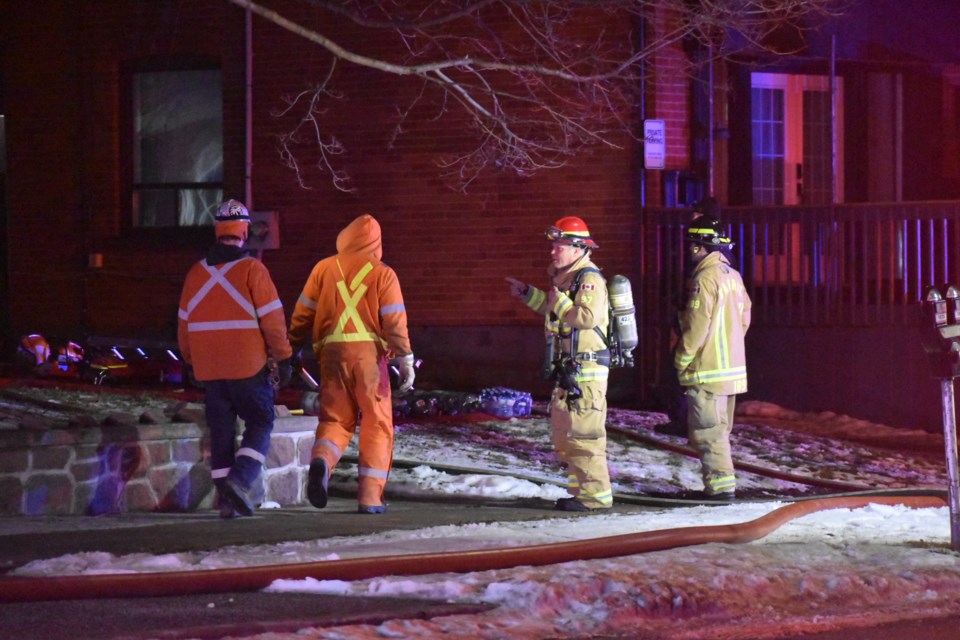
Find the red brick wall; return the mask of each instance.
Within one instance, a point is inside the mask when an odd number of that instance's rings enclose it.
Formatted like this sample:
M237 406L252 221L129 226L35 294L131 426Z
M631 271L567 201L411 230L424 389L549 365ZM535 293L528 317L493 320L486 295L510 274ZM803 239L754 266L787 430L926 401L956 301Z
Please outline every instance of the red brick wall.
M665 170L682 170L690 167L690 66L680 46L669 46L658 50L651 61L652 83L654 89L647 99L647 118L663 120L665 128L666 158ZM673 10L657 9L649 20L648 39L655 41L659 34L670 33L675 27L676 14ZM661 171L648 172L648 206L663 205Z
M629 139L621 139L622 149L603 149L579 157L567 167L522 178L509 174L486 174L461 193L440 177L437 154L461 148L466 125L452 118L435 119L439 105L428 101L417 108L392 146L396 114L420 88L415 82L340 62L335 73L344 98L323 116L323 128L343 142L347 152L337 159L353 178L354 193L336 191L327 177L310 168L310 189L303 189L279 159L275 137L291 125L293 116L275 118L286 98L303 90L327 72L330 57L318 47L256 16L254 22L253 207L280 212L281 249L263 254L289 313L313 262L335 251L336 233L359 213L373 213L384 229L384 259L398 271L413 326L537 325L539 321L508 296L504 275L544 284L549 248L542 231L557 218L571 213L584 217L601 247L595 258L609 273L633 274L640 210L636 196L639 151ZM15 329L59 333L171 336L183 274L212 240L212 233L134 231L129 228L126 186L129 176L124 115L126 70L148 56L205 55L220 59L224 73L226 197L244 198L244 11L219 0L153 3L99 3L51 2L42 14L27 0L4 3L5 42L0 61L6 91L1 104L7 117L9 153L8 180L12 283L11 315ZM685 168L688 162L686 118L687 87L680 50L667 50L655 59L658 88L652 92L648 117L667 120L668 168ZM338 43L359 51L369 51L369 35L336 29ZM273 4L285 16L308 10L303 3ZM103 254L103 269L92 272L85 267L90 252ZM319 159L316 152L304 147L299 159L308 168ZM649 185L659 184L659 172L647 172ZM646 202L660 204L655 190Z
M10 310L15 325L18 318L37 314L32 310L43 309L46 316L76 316L76 310L82 309L82 297L77 278L81 250L77 241L83 239L82 194L74 167L77 161L77 106L80 102L81 87L71 49L76 40L71 31L72 11L65 11L49 14L21 3L4 3L0 20L4 25L2 80L8 154L7 190L10 281ZM12 58L11 51L30 50L29 54L17 59Z

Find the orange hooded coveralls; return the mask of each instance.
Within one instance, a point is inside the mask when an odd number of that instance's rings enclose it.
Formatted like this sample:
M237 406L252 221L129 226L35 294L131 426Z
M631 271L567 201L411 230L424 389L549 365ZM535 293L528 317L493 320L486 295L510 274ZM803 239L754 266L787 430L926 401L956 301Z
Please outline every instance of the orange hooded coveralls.
M312 458L323 458L332 472L356 431L359 414L359 504L374 506L382 505L383 493L392 462L394 432L388 362L389 358L405 356L412 353L407 327L407 319L399 282L393 269L382 263L381 226L371 215L362 215L351 222L336 238L337 254L317 262L309 276L292 314L289 337L295 353L310 340L318 360L320 373L319 418Z

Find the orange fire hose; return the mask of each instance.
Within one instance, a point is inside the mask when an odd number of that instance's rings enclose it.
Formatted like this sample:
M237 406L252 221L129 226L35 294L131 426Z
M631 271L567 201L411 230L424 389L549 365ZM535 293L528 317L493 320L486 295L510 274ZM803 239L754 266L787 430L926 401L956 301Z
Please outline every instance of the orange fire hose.
M142 597L249 591L261 590L277 579L357 580L389 575L418 575L449 572L456 573L512 568L518 566L540 566L567 562L624 556L708 543L744 543L760 539L790 520L821 510L864 507L870 504L901 505L913 508L943 507L947 501L939 495L914 497L838 497L792 503L754 520L739 524L686 527L543 545L471 551L401 555L202 571L45 577L0 577L0 602L20 602L74 599Z
M875 488L860 483L804 476L771 468L735 460L734 465L735 469L748 472L765 477L841 491L867 491ZM608 424L606 430L649 445L696 459L698 455L695 450L690 447L666 442L640 432Z

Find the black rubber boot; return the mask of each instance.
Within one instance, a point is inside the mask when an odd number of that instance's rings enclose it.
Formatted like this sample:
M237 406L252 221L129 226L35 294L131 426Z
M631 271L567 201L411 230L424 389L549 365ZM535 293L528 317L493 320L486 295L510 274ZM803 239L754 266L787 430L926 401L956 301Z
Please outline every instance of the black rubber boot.
M586 512L591 511L591 509L575 498L562 498L555 501L555 509L560 511L577 512Z
M307 488L307 496L310 504L319 509L323 508L327 505L328 499L328 469L326 461L322 458L317 458L311 461L308 475Z

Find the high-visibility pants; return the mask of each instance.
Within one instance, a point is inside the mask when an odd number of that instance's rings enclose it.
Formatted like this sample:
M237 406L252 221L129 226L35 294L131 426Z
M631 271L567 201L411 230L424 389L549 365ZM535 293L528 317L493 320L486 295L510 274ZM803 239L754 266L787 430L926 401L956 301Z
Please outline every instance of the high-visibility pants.
M729 437L732 430L736 399L735 395L718 395L695 386L687 388L688 408L688 430L689 442L697 452L701 463L701 471L705 492L709 495L736 491L736 481Z
M318 358L320 378L319 405L319 421L311 457L324 459L330 472L336 466L350 442L359 424L359 441L358 500L361 505L380 506L392 461L394 433L389 375L386 358L373 342L330 343L323 346Z
M606 396L607 380L579 383L583 396L572 403L567 403L566 392L559 388L554 390L550 406L552 440L558 456L566 465L568 478L568 492L589 508L606 508L612 505L613 500L606 456L606 436L605 423L607 408Z

